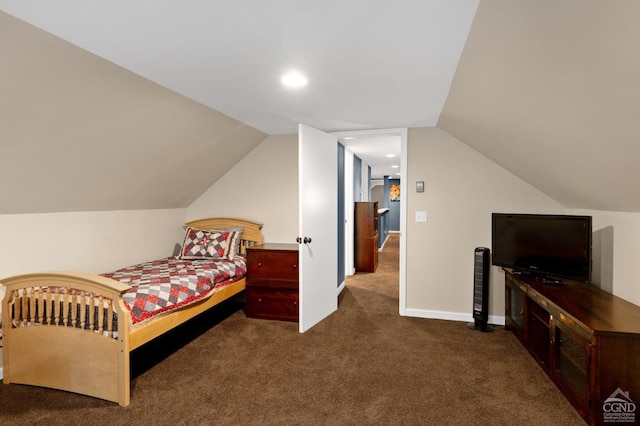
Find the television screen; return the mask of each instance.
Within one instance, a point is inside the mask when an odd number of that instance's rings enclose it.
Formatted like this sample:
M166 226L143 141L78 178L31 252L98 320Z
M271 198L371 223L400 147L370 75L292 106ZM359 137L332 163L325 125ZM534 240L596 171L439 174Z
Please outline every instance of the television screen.
M526 271L550 278L562 278L585 282L590 282L591 266L591 235L592 229L591 216L523 214L492 213L492 264L509 268L519 271Z

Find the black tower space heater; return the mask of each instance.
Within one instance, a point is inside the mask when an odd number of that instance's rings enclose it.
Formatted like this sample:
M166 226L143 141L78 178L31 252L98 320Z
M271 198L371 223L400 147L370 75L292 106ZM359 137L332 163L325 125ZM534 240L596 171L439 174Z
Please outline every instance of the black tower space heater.
M494 331L494 327L488 324L488 306L489 286L490 252L489 248L479 247L474 250L474 277L473 300L473 313L474 323L467 323L467 327L473 330L488 332Z

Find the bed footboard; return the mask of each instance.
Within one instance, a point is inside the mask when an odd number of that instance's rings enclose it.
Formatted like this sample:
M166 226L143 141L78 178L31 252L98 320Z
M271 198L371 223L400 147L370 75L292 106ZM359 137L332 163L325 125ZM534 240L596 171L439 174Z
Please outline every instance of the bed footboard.
M55 272L23 275L5 279L1 282L7 289L3 304L3 368L5 384L14 383L40 386L74 392L116 402L123 406L128 406L130 399L129 346L129 315L120 296L130 288L116 281L95 275L71 272Z

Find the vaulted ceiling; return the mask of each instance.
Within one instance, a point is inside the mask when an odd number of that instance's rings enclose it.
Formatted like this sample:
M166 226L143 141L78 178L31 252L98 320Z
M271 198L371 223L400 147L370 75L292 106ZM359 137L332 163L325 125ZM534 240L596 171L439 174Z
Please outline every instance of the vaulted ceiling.
M483 0L480 4L449 94L438 123L440 127L569 208L581 208L598 210L640 212L640 53L640 2L632 0L609 1L555 0Z
M248 0L233 2L194 0L175 2L0 0L0 79L0 196L0 213L185 207L269 134L295 133L298 121L329 131L437 125L568 207L640 212L640 173L634 163L640 154L640 58L638 54L640 8L635 1L533 0L399 0L394 2L344 1L309 2ZM280 74L294 68L307 74L310 83L303 90L285 91L279 84Z
M299 122L326 130L350 130L386 127L435 126L476 10L478 0L400 0L396 1L344 0L309 1L269 0L212 1L208 0L156 1L104 0L95 1L69 0L38 0L22 1L0 0L0 7L7 12L126 69L269 134L293 134ZM292 69L305 73L310 83L303 91L285 91L280 83L281 75Z

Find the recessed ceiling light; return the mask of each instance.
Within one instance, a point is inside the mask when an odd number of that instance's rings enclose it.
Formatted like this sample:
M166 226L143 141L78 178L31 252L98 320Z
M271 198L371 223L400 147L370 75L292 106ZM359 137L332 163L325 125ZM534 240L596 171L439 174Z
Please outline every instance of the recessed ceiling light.
M391 158L396 156L393 154L387 154L386 157Z
M305 76L298 72L292 71L282 76L281 81L285 86L293 88L297 88L305 86L309 80Z
M397 165L392 165L391 168L399 168L399 166Z

